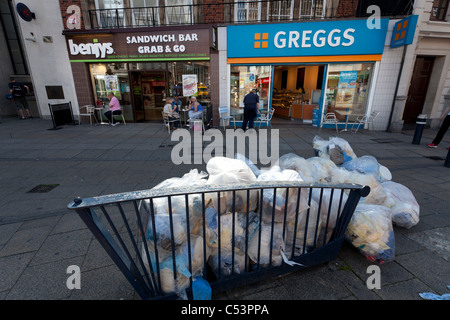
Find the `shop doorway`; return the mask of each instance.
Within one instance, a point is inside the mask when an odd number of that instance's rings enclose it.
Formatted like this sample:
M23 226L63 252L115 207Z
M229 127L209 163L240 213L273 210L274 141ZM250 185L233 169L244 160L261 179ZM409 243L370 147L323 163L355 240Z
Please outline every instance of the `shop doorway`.
M322 96L323 82L325 69L325 65L280 65L274 66L272 106L275 110L274 116L281 119L298 120L299 123L311 124L313 117L313 108L319 108L320 101Z
M166 79L164 71L135 71L130 72L130 76L132 88L135 116L136 122L149 121L158 121L162 119L161 112L164 106L166 94Z
M422 112L426 97L431 76L434 63L434 57L417 56L414 68L403 115L404 124L413 124L416 122L418 115L422 113Z

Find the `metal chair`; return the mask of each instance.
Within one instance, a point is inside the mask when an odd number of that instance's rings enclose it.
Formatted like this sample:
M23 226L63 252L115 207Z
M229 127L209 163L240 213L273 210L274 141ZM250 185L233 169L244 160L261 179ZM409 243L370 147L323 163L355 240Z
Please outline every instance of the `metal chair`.
M89 117L90 125L92 125L92 117L97 123L97 120L95 116L95 106L93 105L85 105L80 107L79 108L79 116L81 117L86 116L84 117ZM80 118L79 125L81 125L81 120Z
M273 115L275 111L275 109L273 108L266 114L261 114L261 116L256 118L255 123L255 124L259 124L259 128L263 122L264 123L265 123L267 127L271 127L271 122Z
M163 125L165 129L167 126L168 132L170 135L170 127L171 123L180 122L180 119L170 119L169 114L162 112L163 121Z
M379 116L380 112L378 111L372 111L370 115L367 116L367 115L357 117L355 122L352 126L352 131L356 123L356 125L357 125L356 129L354 132L356 134L359 128L362 124L364 129L366 124L367 124L369 129L371 123L373 131L374 129L374 125L373 123L375 119Z
M196 121L201 121L202 125L203 133L205 130L204 120L205 118L206 114L206 109L203 109L203 110L200 116L195 118L189 118L189 123L190 129L192 129L194 128L193 123Z
M123 109L122 108L121 113L120 115L116 115L112 113L112 118L117 117L121 117L122 120L125 125L126 125L126 124L123 113Z
M336 132L338 133L338 120L335 114L336 113L329 112L328 114L327 112L323 120L319 131L322 129L324 124L334 124L336 128Z
M219 117L220 115L219 123L219 125L221 121L223 125L223 129L225 130L225 123L228 119L228 121L233 121L234 129L236 129L235 118L234 116L228 115L229 111L229 108L226 106L222 106L224 107L219 107Z

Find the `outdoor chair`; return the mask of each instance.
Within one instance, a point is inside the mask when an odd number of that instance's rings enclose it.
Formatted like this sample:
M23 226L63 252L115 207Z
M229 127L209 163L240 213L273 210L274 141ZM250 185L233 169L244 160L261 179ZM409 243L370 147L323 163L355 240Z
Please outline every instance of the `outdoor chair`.
M79 114L80 118L79 125L81 125L81 117L89 117L90 125L94 124L93 123L92 118L97 122L97 120L95 116L95 106L93 105L85 105L80 107L79 108Z

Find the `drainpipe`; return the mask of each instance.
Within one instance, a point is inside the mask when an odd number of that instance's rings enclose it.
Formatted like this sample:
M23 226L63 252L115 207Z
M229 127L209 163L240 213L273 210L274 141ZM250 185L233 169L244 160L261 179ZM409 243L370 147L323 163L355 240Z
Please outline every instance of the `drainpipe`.
M403 68L406 54L407 46L405 46L407 45L403 46L403 51L400 69L398 77L395 91L392 103L389 119L388 123L388 127L386 131L390 131L391 127L391 123L393 115L394 109L398 91L399 86L401 78L403 72Z

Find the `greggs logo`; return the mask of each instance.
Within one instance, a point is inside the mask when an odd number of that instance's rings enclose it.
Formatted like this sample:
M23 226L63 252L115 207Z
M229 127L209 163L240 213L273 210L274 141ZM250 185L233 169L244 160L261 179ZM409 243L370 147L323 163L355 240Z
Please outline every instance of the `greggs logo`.
M327 46L334 47L342 46L346 47L350 46L354 43L355 39L353 35L356 29L350 28L343 31L339 29L334 29L328 32L325 30L318 30L314 32L311 30L304 30L301 32L295 30L287 32L283 31L277 32L273 38L273 44L277 49L290 48L309 48L313 46L318 48ZM269 48L269 33L254 33L254 49L264 49Z
M107 54L113 54L114 50L111 43L99 43L94 39L94 43L80 44L75 44L72 40L68 40L69 48L71 55L95 55L96 58L105 58Z

